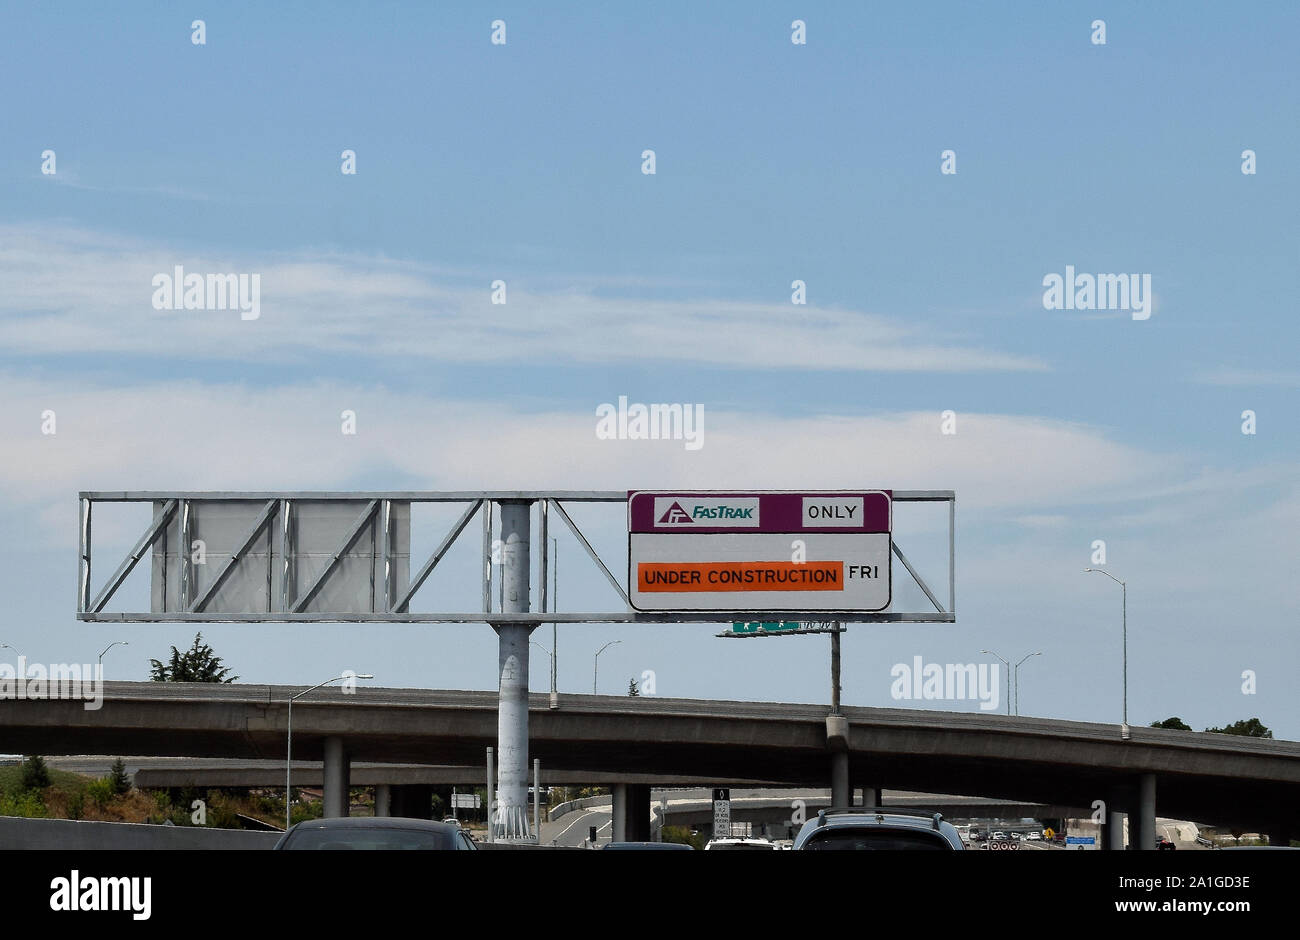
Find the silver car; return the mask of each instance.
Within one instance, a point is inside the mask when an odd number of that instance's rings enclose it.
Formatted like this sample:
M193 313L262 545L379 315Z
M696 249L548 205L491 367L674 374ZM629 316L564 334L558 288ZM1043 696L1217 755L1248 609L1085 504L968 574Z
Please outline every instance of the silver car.
M922 816L904 810L850 808L819 811L817 818L806 822L794 840L794 850L964 850L965 846L955 826L943 821L941 814Z

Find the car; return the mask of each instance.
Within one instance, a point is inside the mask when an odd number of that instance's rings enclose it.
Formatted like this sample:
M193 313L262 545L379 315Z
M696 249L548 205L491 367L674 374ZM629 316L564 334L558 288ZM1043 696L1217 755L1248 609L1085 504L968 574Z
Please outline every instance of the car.
M433 850L440 851L477 850L477 846L460 827L430 820L396 817L343 817L311 820L298 823L288 830L274 846L274 850Z
M943 821L941 814L919 815L912 810L877 807L872 809L856 808L821 810L815 819L807 820L794 840L793 849L805 851L846 850L964 850L965 846L955 826Z
M771 851L780 849L779 845L767 839L755 838L724 838L709 841L705 847L704 851Z
M1155 846L1157 850L1176 850L1177 847L1175 843L1163 836L1157 836Z
M999 830L993 832L991 838L997 841L1004 841L1008 838L1004 831Z
M1041 833L1036 831L1031 831L1025 837L1025 841L1042 841L1043 837Z
M602 846L602 850L647 850L651 851L662 850L672 851L676 850L694 851L693 846L684 843L664 842L610 842Z

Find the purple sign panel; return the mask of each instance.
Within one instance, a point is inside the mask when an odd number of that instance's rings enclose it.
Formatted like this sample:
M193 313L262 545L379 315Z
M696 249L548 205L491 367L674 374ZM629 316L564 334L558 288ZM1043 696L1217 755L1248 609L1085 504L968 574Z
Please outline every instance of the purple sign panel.
M721 534L726 533L891 533L892 499L890 490L819 492L763 491L736 492L708 491L687 492L630 491L628 495L629 533Z

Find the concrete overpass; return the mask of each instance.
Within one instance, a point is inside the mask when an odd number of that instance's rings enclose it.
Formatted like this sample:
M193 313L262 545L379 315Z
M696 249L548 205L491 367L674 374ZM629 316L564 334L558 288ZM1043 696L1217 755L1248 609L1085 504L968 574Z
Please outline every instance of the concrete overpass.
M1138 814L1141 845L1153 841L1157 799L1161 815L1262 831L1284 840L1300 830L1300 743L1143 728L1124 741L1117 726L1023 717L901 709L843 708L841 720L828 720L826 706L613 696L562 695L554 710L544 694L530 696L530 753L552 772L594 782L611 774L643 774L657 785L689 785L711 780L819 787L828 784L833 751L844 755L853 786L993 797L1016 801L1086 807L1105 800L1112 834L1119 829L1120 811ZM105 683L102 709L88 710L75 700L24 699L0 702L0 751L52 755L86 753L278 759L284 752L288 698L302 687L147 683ZM360 688L352 695L322 688L294 705L294 757L326 762L327 810L338 810L351 761L481 767L486 748L497 743L497 693ZM648 815L650 783L621 785L625 820L636 829Z

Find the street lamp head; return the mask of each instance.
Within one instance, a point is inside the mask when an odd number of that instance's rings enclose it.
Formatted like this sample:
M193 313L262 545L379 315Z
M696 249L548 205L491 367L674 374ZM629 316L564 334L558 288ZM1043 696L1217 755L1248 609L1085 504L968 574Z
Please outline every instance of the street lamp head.
M1086 572L1091 572L1096 570L1090 567L1086 567L1085 569L1082 569Z
M357 674L354 678L367 679L372 679L376 677L372 674Z

